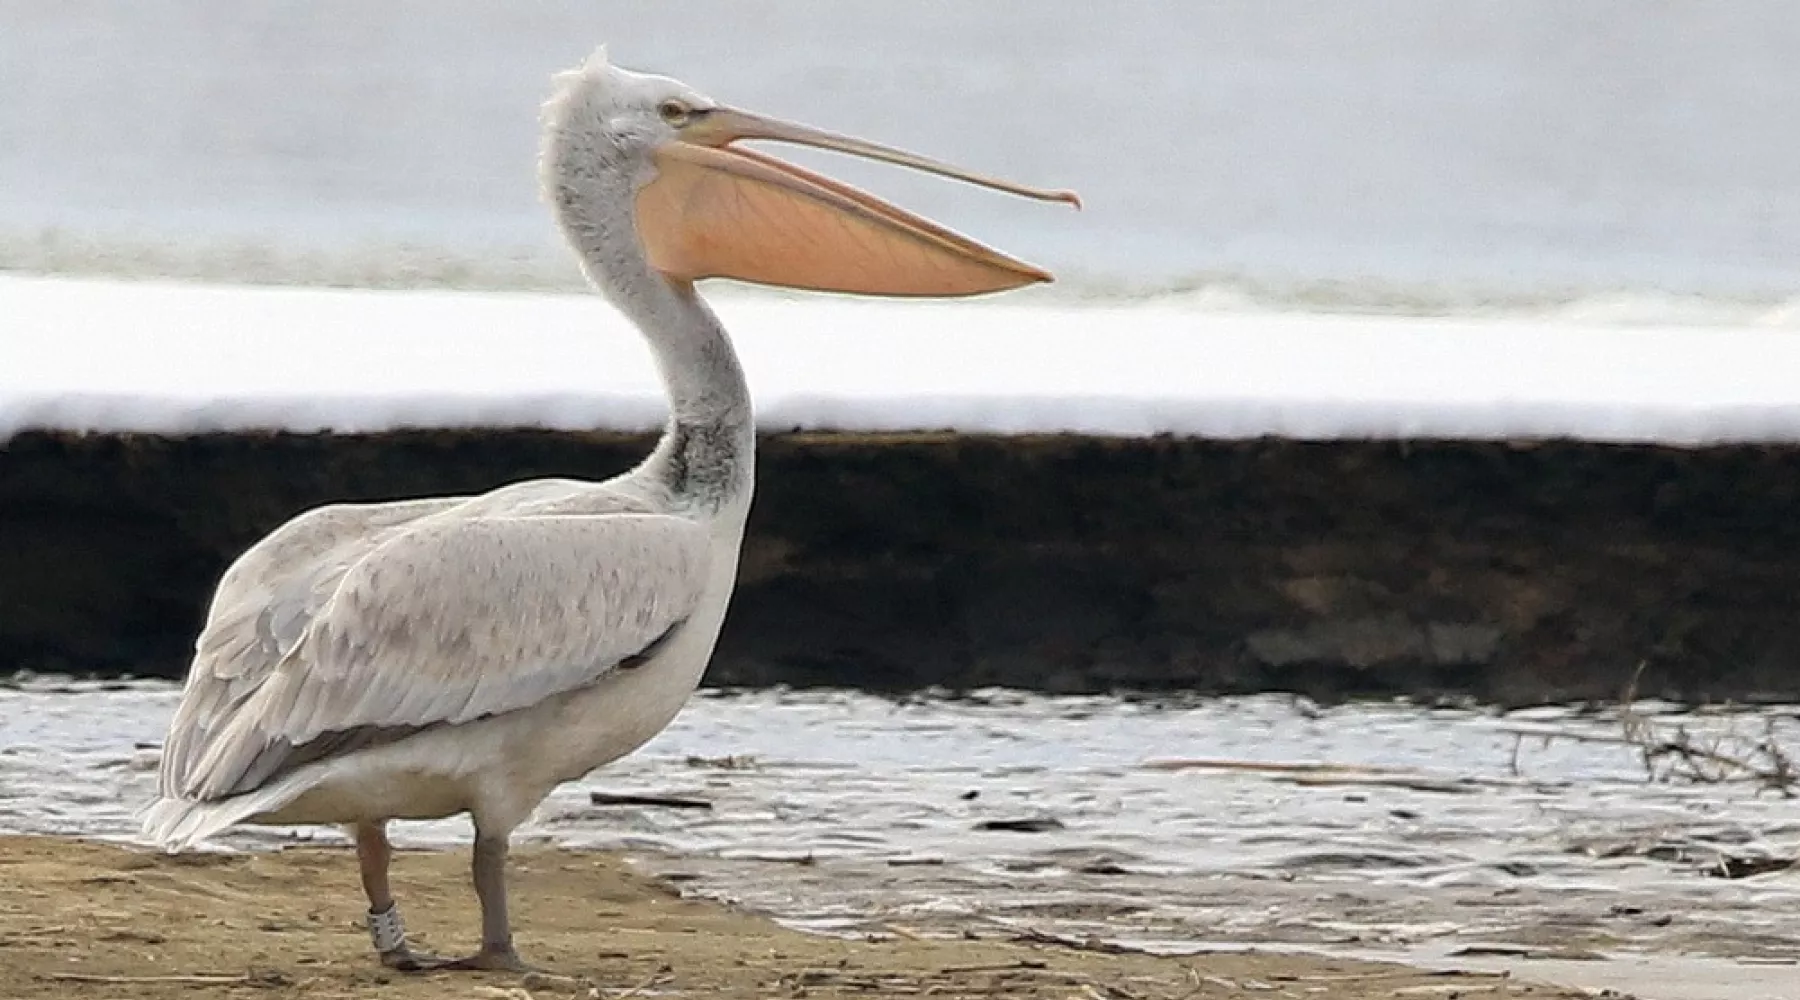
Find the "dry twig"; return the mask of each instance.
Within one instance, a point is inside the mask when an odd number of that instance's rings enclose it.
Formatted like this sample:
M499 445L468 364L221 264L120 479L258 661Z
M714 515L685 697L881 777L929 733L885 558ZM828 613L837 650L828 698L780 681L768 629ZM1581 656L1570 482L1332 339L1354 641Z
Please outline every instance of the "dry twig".
M180 984L184 985L279 985L281 978L278 974L262 973L228 974L176 974L140 976L70 973L49 973L39 977L48 981L97 984L124 985Z
M1793 761L1775 738L1773 718L1765 719L1764 733L1760 740L1745 737L1733 730L1700 742L1685 725L1678 724L1671 732L1632 707L1637 699L1639 681L1646 664L1640 663L1622 694L1620 714L1624 739L1638 748L1648 779L1655 781L1686 780L1698 783L1721 783L1733 780L1749 780L1791 799L1795 794L1796 775Z
M652 975L643 981L619 994L616 1000L625 1000L630 997L636 996L669 980L673 970L671 965L663 964Z
M1116 955L1121 954L1142 953L1140 949L1134 949L1118 943L1106 941L1097 937L1079 938L1055 934L1035 928L1026 927L1015 929L1012 939L1014 943L1026 943L1054 945L1074 950Z
M1647 780L1654 782L1685 781L1704 785L1746 780L1790 798L1800 789L1800 772L1788 751L1778 742L1774 718L1765 718L1761 737L1749 737L1734 728L1704 737L1696 735L1685 723L1668 726L1637 710L1638 686L1645 665L1641 662L1620 695L1620 731L1616 734L1585 732L1534 723L1514 723L1501 728L1515 737L1511 766L1514 775L1519 774L1519 749L1526 738L1541 738L1546 745L1555 740L1628 746L1637 749Z
M1047 968L1047 963L1036 960L1018 960L1013 962L943 966L937 970L940 975L1031 970L1042 970Z

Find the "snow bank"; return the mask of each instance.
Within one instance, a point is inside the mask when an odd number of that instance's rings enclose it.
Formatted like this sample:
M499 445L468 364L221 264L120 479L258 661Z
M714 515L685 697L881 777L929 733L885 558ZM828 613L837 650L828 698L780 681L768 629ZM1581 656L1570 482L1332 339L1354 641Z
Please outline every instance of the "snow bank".
M1787 330L1206 312L1167 304L1051 308L1006 302L916 303L750 295L728 289L711 296L742 350L764 430L914 431L1247 437L1496 439L1566 437L1599 441L1685 444L1800 441L1800 333ZM178 433L264 429L363 432L409 427L528 426L630 430L658 427L665 411L647 348L625 321L596 296L228 287L0 277L0 437L31 428Z

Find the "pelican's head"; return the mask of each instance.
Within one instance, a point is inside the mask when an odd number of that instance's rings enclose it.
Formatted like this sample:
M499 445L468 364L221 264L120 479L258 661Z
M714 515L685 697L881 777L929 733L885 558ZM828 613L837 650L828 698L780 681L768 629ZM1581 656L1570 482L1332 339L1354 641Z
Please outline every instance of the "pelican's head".
M791 142L885 161L1040 200L1080 204L1073 192L1041 190L990 178L896 149L728 107L671 78L627 71L608 63L604 47L578 68L557 75L557 91L545 107L544 184L566 230L592 250L631 236L648 266L675 282L722 277L792 288L885 295L944 296L979 294L1052 279L1049 274L853 187L738 145L743 139Z

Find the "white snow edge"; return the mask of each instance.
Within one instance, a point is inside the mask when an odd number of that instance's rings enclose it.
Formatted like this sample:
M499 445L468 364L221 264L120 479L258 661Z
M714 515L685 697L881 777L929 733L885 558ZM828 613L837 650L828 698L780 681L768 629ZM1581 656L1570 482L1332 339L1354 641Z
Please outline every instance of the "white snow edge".
M1571 439L1684 445L1800 441L1800 331L1751 327L1582 325L1578 322L1219 313L1163 304L1076 307L1005 302L905 302L747 295L728 288L707 291L744 357L761 428L768 431L1051 433L1135 437L1162 434L1221 439ZM174 434L258 430L373 432L401 428L508 427L645 431L660 426L666 411L648 350L626 321L595 295L265 288L0 276L0 441L26 429Z

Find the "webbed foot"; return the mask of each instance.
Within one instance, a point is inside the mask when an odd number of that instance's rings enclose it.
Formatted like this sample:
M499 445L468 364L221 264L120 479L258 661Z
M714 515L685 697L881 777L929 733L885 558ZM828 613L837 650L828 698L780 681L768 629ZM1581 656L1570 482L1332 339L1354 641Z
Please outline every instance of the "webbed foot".
M387 967L406 972L462 971L492 971L522 973L543 972L543 970L524 962L512 947L484 947L473 955L455 959L447 959L406 949L381 954L382 963Z

